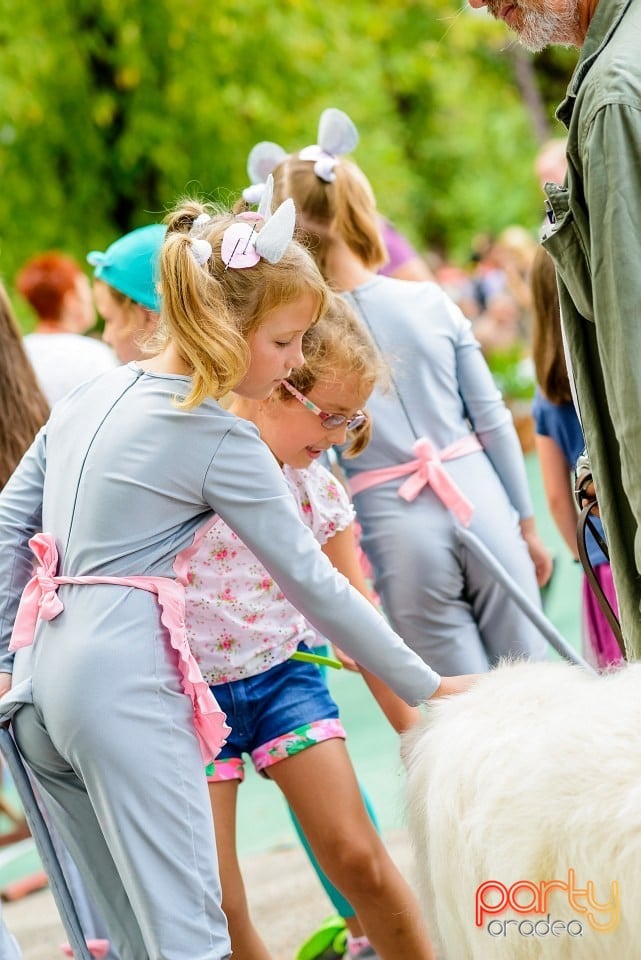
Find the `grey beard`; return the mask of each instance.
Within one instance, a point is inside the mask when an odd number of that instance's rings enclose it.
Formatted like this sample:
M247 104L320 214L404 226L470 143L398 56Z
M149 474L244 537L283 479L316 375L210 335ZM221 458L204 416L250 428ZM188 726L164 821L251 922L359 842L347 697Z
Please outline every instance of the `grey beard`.
M579 32L579 13L577 0L567 0L565 9L561 11L540 10L532 10L525 6L518 6L521 14L522 26L516 30L520 43L532 52L538 52L551 44L570 45L580 45ZM490 14L497 19L504 0L489 0L488 7ZM526 5L529 0L522 0Z
M523 26L519 33L519 39L522 45L532 52L539 52L550 44L558 44L567 46L578 45L578 10L576 6L572 11L568 10L564 12L547 12L543 15L530 11L526 12L523 21Z

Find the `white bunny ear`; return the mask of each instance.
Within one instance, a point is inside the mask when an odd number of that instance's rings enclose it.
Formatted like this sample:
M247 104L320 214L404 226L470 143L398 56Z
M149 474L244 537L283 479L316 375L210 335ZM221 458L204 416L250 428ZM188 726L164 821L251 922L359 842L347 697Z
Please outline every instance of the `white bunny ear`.
M266 181L268 176L287 156L285 150L277 144L269 141L263 141L255 145L249 153L247 164L247 172L250 179L251 183L256 184Z
M254 244L256 252L263 258L273 264L279 262L293 237L295 225L295 207L292 199L288 197L278 208L258 233Z
M335 108L329 108L324 111L320 117L318 133L318 144L326 153L338 156L350 153L356 148L359 138L358 131L349 117L342 111Z
M266 221L270 219L272 215L272 203L274 187L274 180L271 172L266 179L262 195L260 199L258 210L258 214Z

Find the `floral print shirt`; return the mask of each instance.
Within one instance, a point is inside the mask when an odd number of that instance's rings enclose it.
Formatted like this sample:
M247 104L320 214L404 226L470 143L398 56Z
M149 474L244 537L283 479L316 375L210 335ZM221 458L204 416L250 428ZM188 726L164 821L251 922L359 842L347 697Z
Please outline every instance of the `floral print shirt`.
M219 517L200 539L190 559L185 618L188 641L205 680L211 685L234 681L258 674L289 658L302 641L313 646L318 636L301 614L290 604L268 572L232 530ZM284 476L296 501L301 516L321 545L353 522L354 512L343 485L321 464L314 461L306 470L284 467Z

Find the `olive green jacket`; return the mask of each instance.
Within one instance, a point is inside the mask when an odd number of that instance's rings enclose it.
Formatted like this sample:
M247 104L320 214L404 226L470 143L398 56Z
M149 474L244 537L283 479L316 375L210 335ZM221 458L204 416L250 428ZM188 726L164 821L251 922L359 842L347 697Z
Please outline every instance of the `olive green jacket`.
M568 172L565 186L547 184L549 226L542 241L556 263L559 280L561 311L580 412L608 541L626 643L630 657L641 658L641 134L641 0L599 0L566 97L556 113L568 128Z

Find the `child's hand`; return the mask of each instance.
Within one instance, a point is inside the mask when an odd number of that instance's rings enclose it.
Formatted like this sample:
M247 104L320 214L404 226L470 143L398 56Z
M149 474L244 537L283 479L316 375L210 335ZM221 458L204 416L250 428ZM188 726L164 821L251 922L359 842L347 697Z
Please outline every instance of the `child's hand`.
M591 466L587 451L584 451L577 460L575 467L575 497L579 510L582 510L588 501L596 503L591 512L593 516L600 516L597 499L596 491L592 475Z
M334 653L336 657L343 666L346 669L353 672L360 672L360 668L357 662L347 655L341 650L338 647L334 646Z
M480 676L476 674L448 677L442 677L440 685L430 699L431 700L464 692L469 689Z
M528 518L521 521L520 525L522 535L526 543L530 556L535 568L537 582L539 587L543 587L549 580L552 574L553 568L553 562L550 552L540 538L535 528L533 518Z
M0 697L7 693L11 689L12 683L12 675L8 673L0 673Z

